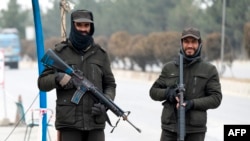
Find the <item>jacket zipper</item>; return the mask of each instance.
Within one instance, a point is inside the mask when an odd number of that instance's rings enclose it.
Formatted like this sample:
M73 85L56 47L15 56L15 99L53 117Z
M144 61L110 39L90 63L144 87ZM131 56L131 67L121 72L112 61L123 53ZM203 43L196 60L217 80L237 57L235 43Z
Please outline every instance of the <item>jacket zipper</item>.
M195 94L197 81L197 77L195 75L194 80L194 85L193 90L193 94Z

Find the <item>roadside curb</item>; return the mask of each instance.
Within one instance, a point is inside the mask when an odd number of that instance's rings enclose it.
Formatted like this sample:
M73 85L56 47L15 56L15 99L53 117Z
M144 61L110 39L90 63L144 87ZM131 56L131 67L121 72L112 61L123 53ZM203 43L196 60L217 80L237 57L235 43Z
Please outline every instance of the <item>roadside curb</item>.
M239 96L250 96L250 80L239 79L229 78L221 78L220 81L221 81L221 85L223 94L227 94Z

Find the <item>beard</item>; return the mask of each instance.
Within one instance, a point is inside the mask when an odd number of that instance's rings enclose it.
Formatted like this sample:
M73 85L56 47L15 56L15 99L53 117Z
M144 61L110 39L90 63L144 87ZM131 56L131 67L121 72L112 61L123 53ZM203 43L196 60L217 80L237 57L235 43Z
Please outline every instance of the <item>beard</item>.
M194 55L195 54L197 50L196 50L193 48L188 48L184 50L186 55L186 56L190 57Z

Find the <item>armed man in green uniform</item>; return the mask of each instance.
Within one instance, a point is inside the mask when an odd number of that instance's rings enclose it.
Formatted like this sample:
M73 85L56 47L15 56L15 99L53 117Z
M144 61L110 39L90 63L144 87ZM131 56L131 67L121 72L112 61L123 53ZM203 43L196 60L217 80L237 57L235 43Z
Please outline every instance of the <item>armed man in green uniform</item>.
M38 80L38 86L41 91L51 91L52 89L56 89L57 98L56 103L56 120L55 124L56 128L60 133L60 141L105 141L104 129L107 118L105 106L99 103L93 97L91 92L87 91L77 104L71 101L76 89L73 84L71 76L63 72L49 68L46 68L39 77ZM92 36L94 33L94 24L92 12L85 10L76 10L71 13L71 28L69 36L67 40L60 43L53 49L56 54L71 67L76 70L80 70L87 79L94 84L97 88L103 92L104 96L112 100L115 98L116 86L115 80L111 69L109 57L107 52L97 44L95 43Z
M195 28L191 27L183 30L181 38L181 43L180 54L183 55L183 71L184 89L185 87L184 96L184 101L183 106L185 106L185 130L186 134L185 137L185 141L204 141L207 128L207 110L217 108L221 104L222 96L221 90L221 86L218 73L216 67L208 62L204 61L201 57L202 41L199 30ZM179 98L177 86L179 83L179 58L175 60L165 64L159 77L153 84L150 90L150 96L153 100L158 101L163 101L163 109L161 119L162 131L160 141L177 141L177 130L178 126L177 119L177 110L179 107Z

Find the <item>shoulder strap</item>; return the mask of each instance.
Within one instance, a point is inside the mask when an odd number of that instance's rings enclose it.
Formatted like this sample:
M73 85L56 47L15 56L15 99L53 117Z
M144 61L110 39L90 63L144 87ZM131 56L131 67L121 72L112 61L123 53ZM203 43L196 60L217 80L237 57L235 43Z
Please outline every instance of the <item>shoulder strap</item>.
M105 113L106 119L106 120L111 127L115 128L117 126L113 126L107 113L108 112ZM112 129L111 134L113 131Z

